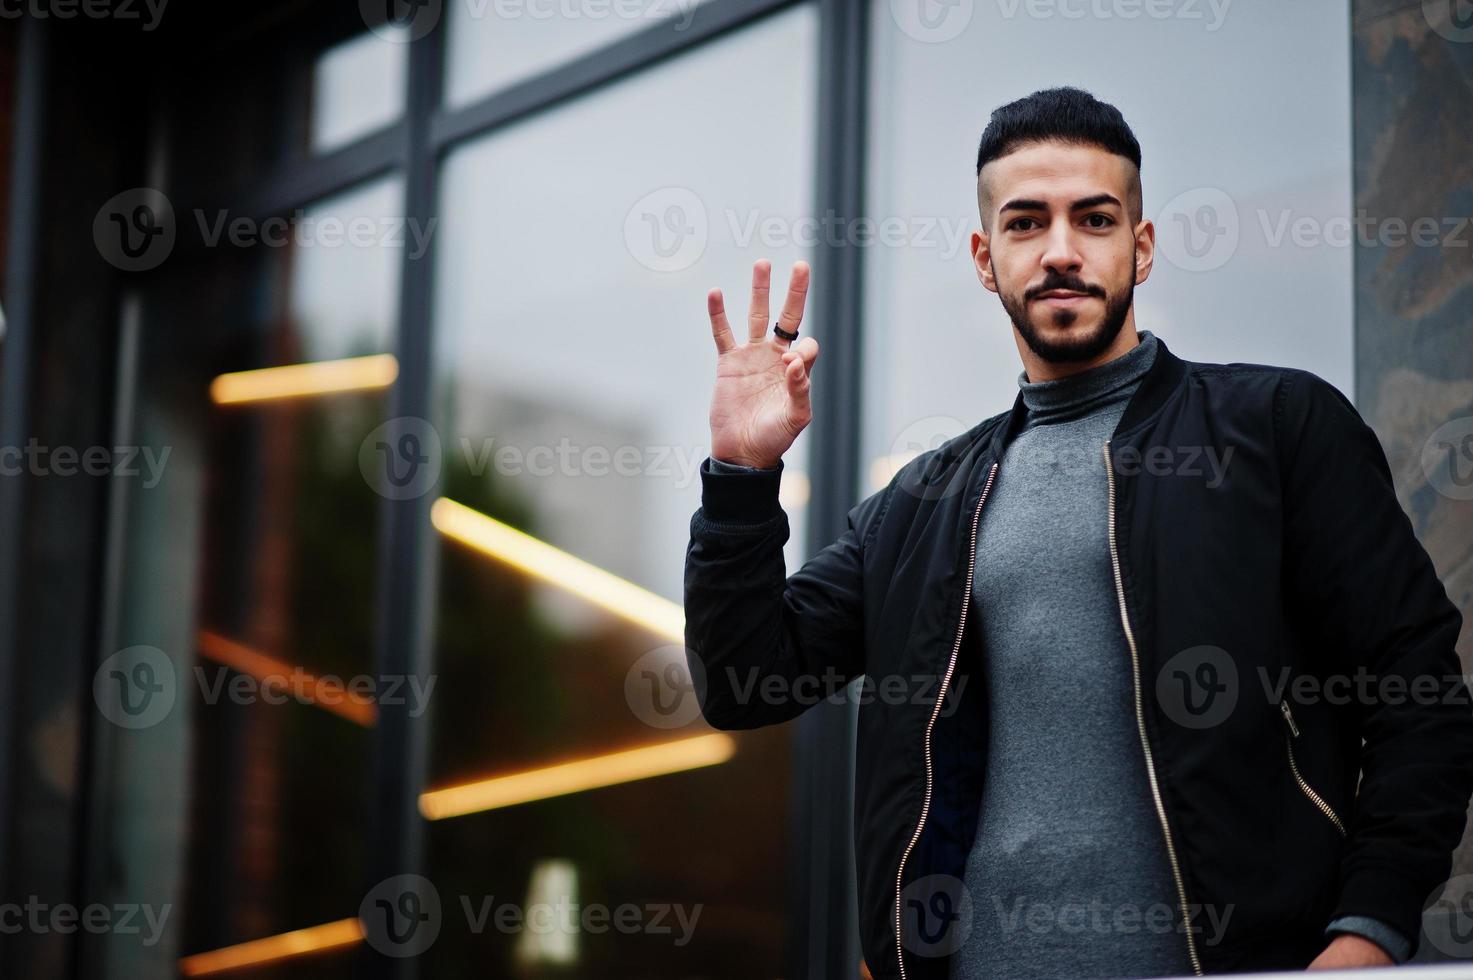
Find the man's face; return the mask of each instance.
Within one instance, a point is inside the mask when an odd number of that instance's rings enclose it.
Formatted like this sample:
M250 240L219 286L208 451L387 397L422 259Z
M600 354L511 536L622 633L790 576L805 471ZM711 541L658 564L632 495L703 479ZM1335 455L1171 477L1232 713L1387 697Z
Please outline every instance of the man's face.
M979 277L986 288L997 293L1017 330L1033 353L1048 363L1091 361L1112 344L1131 310L1134 285L1148 276L1154 254L1154 229L1149 221L1131 222L1130 207L1137 174L1130 161L1099 148L1045 142L1031 144L987 164L979 176L979 202L987 231L973 234L972 250Z

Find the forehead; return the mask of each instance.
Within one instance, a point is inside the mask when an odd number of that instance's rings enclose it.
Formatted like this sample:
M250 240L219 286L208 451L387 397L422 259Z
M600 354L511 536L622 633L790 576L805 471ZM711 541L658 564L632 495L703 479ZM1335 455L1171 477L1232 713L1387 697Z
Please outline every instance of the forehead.
M1038 199L1052 203L1069 201L1102 193L1112 193L1124 202L1128 191L1128 175L1133 166L1125 158L1095 146L1077 146L1050 141L1027 145L1014 152L985 164L979 177L983 189L990 194L992 207L999 208L1009 200L1016 198Z

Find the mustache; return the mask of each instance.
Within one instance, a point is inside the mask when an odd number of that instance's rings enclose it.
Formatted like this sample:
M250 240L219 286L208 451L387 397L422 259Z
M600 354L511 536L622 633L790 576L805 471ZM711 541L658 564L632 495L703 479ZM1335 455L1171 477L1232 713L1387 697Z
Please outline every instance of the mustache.
M1030 300L1036 298L1042 294L1054 290L1066 290L1094 296L1103 299L1107 298L1105 290L1098 286L1087 284L1081 280L1064 277L1050 277L1039 286L1029 290L1025 294L1025 298Z

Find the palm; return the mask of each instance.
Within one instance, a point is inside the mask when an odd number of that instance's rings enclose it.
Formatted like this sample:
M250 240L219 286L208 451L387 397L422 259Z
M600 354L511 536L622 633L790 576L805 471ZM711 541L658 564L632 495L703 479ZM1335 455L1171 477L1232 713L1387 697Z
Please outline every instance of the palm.
M708 309L718 353L717 372L710 412L713 458L765 467L774 467L811 419L810 374L819 349L816 341L808 337L792 345L767 331L770 266L763 260L754 265L752 299L747 343L738 345L732 335L719 289L708 295ZM801 320L808 282L808 266L801 262L795 264L780 322L785 331L797 332Z

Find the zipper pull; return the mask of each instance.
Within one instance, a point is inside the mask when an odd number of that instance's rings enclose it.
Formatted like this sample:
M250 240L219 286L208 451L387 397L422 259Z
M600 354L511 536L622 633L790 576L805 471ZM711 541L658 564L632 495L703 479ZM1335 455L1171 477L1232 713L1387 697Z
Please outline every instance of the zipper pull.
M1293 719L1291 711L1288 702L1280 700L1279 705L1282 714L1288 726L1294 737L1299 737L1300 732Z

